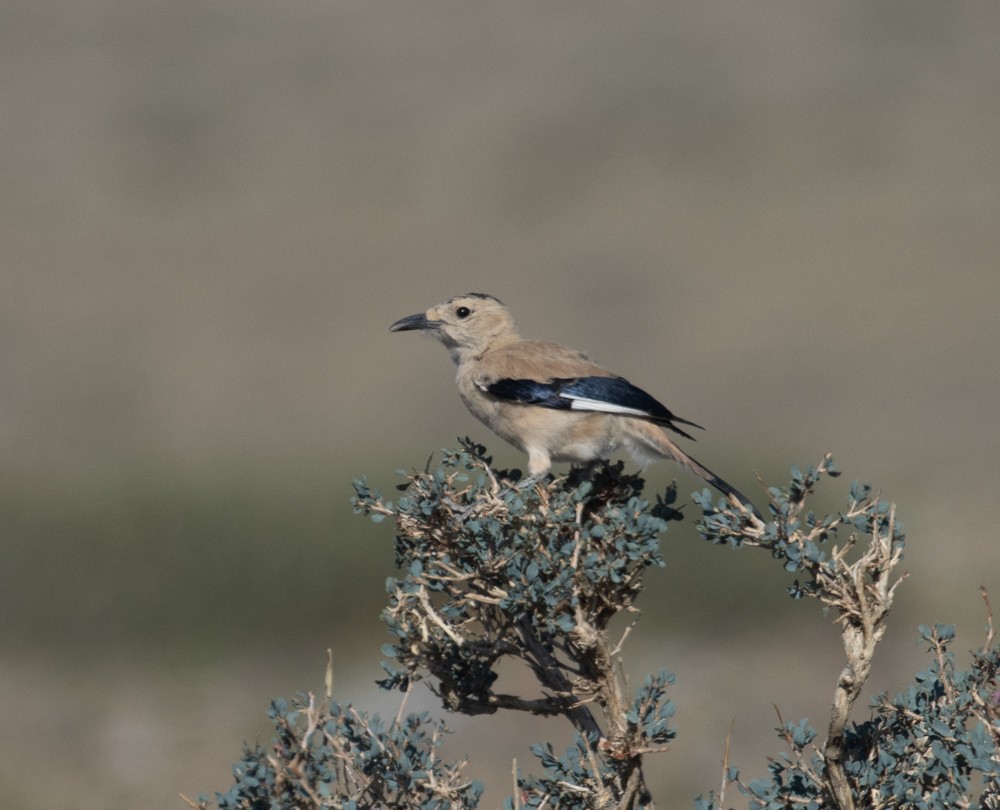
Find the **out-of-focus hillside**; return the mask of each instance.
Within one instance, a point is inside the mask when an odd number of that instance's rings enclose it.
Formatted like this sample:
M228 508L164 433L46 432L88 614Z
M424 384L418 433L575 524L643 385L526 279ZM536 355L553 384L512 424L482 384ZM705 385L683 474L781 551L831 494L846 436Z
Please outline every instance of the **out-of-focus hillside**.
M511 305L525 333L580 347L661 398L671 409L708 427L693 453L745 490L832 451L848 475L874 482L897 504L910 536L907 581L872 686L898 690L920 664L915 623L954 620L967 648L980 643L980 582L1000 593L996 528L990 500L1000 486L995 412L1000 394L1000 93L1000 11L988 4L575 3L571 5L217 0L6 0L0 12L0 517L5 553L0 572L0 692L4 717L0 782L13 807L178 808L177 794L224 788L242 740L268 735L262 714L270 697L320 686L326 646L335 647L339 699L395 712L393 698L375 694L383 582L392 571L391 531L350 515L350 479L365 473L381 487L466 432L487 443L503 465L521 462L463 411L445 352L429 341L385 331L390 322L461 291L490 291ZM789 602L762 560L700 545L689 527L669 532L667 570L654 576L630 662L637 672L665 667L677 671L680 739L657 767L660 803L679 807L716 785L725 730L738 717L732 757L747 774L763 772L773 702L789 717L821 717L840 665L836 638L811 606ZM528 763L527 743L547 736L540 722L497 736L481 721L456 721L450 745L491 782L491 802L506 794L510 757ZM664 465L649 470L650 486L661 487L679 472Z

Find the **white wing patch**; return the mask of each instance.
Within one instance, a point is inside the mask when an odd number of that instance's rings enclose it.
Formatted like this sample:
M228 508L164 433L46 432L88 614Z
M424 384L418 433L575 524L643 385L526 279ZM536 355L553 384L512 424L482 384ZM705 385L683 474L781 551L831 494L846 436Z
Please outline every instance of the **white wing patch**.
M642 417L647 417L650 415L645 411L620 405L602 400L598 400L574 395L562 392L560 396L571 401L570 408L574 410L594 411L601 412Z

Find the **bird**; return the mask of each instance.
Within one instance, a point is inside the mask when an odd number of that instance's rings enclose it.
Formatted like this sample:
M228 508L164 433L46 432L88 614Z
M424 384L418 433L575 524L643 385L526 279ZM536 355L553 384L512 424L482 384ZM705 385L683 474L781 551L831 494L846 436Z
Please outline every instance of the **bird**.
M472 415L503 439L527 454L530 480L537 480L550 472L553 461L586 466L608 458L624 448L640 466L667 458L722 492L731 502L757 514L748 498L681 449L668 432L694 441L684 427L702 429L700 425L675 415L649 393L593 362L586 354L549 341L522 338L507 307L496 297L482 293L466 293L391 323L390 332L421 331L433 335L443 343L457 367L456 382L461 399Z

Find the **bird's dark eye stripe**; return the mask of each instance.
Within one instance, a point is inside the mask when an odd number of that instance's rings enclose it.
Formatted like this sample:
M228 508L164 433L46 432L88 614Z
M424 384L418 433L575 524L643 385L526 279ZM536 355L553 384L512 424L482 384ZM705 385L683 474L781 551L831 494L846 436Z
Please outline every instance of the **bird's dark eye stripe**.
M468 307L463 306L456 308L456 314L458 317L463 319L467 317L471 314L471 310Z

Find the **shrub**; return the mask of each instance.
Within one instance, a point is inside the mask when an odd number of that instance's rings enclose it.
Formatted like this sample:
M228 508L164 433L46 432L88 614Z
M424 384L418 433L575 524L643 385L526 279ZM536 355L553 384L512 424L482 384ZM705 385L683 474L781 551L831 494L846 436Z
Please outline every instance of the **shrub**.
M673 486L653 501L644 498L642 479L608 463L541 482L524 482L517 471L494 470L484 448L464 439L457 451L446 451L440 468L408 474L395 504L357 480L355 510L377 520L395 518L398 576L390 579L383 618L393 639L385 648L383 689L408 691L423 680L449 712L472 714L518 711L568 720L575 731L575 741L561 754L546 742L532 747L540 775L518 775L518 792L506 800L505 808L651 808L642 763L675 739L670 672L652 673L632 692L622 676L622 650L638 614L634 604L643 589L646 568L663 565L658 537L680 516ZM869 720L854 724L848 719L867 678L901 576L896 574L905 539L894 509L867 486L852 482L845 511L819 517L806 507L821 480L838 475L829 455L805 471L793 467L788 486L770 488L766 518L703 491L693 497L702 512L696 528L706 541L738 549L760 548L797 577L789 588L791 597L817 599L838 618L846 664L837 680L825 740L805 721L780 723L779 736L788 750L771 759L766 777L746 780L726 762L721 788L693 801L698 810L724 808L727 787L735 786L754 810L785 808L1000 808L1000 662L987 595L988 634L968 670L955 670L949 626L921 627L932 662L905 694L874 699ZM246 747L230 792L214 796L219 810L278 808L472 808L478 805L482 785L463 776L468 763L442 762L436 754L443 724L414 714L387 722L330 700L308 695L270 705L277 734L270 749ZM497 665L504 658L520 662L534 677L542 697L499 691ZM612 619L622 614L631 620L617 639L611 636ZM202 795L190 806L207 809L213 802Z

